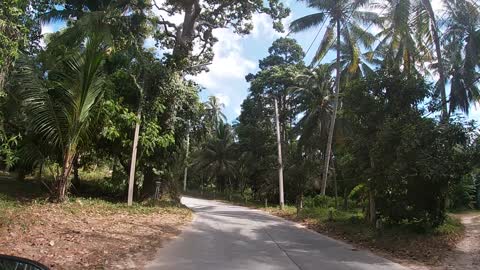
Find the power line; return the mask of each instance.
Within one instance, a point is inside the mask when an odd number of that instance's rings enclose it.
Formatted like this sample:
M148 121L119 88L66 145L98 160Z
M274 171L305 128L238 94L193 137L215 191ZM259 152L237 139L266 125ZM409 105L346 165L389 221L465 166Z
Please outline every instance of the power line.
M308 48L305 54L305 57L303 58L305 58L311 49L313 45L318 37L325 24L327 20L326 18L323 22L323 23L320 28L315 37Z
M353 43L356 43L359 39L365 35L370 28L371 27L372 27L375 22L376 21L372 21L357 38ZM349 21L352 17L355 11L352 11L349 16L345 21ZM381 14L388 8L388 5L385 5L383 9L378 13ZM316 66L320 63L318 63L314 66ZM339 49L338 47L337 49Z

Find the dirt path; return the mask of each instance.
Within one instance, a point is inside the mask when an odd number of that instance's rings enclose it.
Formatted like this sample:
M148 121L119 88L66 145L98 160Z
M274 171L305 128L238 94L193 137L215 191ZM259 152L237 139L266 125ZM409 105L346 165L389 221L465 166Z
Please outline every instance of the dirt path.
M462 270L476 270L480 269L480 212L474 213L462 214L456 215L462 222L465 226L465 235L463 239L458 243L456 247L449 256L445 259L442 267L435 269L442 270L446 269L451 270L455 269Z

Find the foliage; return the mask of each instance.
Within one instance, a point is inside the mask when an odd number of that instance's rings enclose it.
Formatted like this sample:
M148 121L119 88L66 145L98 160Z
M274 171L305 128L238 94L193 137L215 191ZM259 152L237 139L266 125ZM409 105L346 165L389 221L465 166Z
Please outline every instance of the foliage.
M353 126L355 133L350 135L346 145L357 167L355 171L357 177L374 193L378 212L390 222L399 223L408 220L434 226L441 224L445 217L445 202L449 185L457 181L469 170L466 161L467 156L460 150L467 145L466 130L459 124L439 125L431 119L423 118L418 105L429 92L428 86L420 79L413 76L403 76L397 73L379 72L377 76L358 83L346 93L344 99L345 105L344 116Z

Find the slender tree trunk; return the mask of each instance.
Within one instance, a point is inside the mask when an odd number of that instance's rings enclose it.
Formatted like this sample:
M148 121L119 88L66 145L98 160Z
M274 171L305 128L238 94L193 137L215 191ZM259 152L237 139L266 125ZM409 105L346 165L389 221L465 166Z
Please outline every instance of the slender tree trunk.
M371 224L375 224L376 220L376 212L375 195L374 184L370 181L368 189L369 200L369 204L368 215L367 214L368 219ZM370 155L370 164L372 171L375 171L375 164L373 159Z
M369 216L369 221L371 224L375 224L376 220L376 208L374 192L373 188L370 187L369 190L369 213L368 218Z
M145 166L143 170L143 179L142 194L142 198L150 198L154 196L155 195L156 187L156 178L152 167L148 166ZM137 182L135 186L136 188L137 186Z
M326 191L327 181L332 148L335 125L339 101L340 85L341 64L340 61L341 29L340 21L337 21L337 49L336 68L335 91L333 108L333 112L331 118L331 122L330 124L328 137L327 146L325 154L324 172L323 173L321 191L321 195L325 195Z
M281 210L285 209L284 208L284 197L283 176L283 166L282 155L280 127L279 120L278 107L278 103L276 97L274 101L275 109L275 116L277 135L278 155L278 162L279 186L279 201Z
M183 187L183 191L185 192L187 191L187 187L188 169L188 160L189 156L190 140L190 120L188 123L188 128L186 142L186 146L185 165L184 172Z
M72 180L74 187L78 190L80 187L79 167L79 156L77 155L76 154L73 160L73 180Z
M335 209L338 209L338 197L337 180L336 169L334 168L333 172L334 184L335 200Z
M479 209L480 209L480 178L477 178L476 183L476 208Z
M138 110L137 115L137 120L135 126L134 137L132 149L132 154L130 168L130 172L128 186L128 192L127 205L130 206L133 204L133 198L135 181L136 165L137 153L139 137L140 127L142 117L143 101L143 88L139 85L135 76L131 75L134 82L136 86L140 93L140 98Z
M37 175L37 179L40 180L42 179L43 169L44 164L45 163L41 162L39 168L38 174Z
M134 184L136 169L136 161L138 144L140 127L141 115L141 104L137 114L137 121L136 121L134 137L132 151L132 155L130 167L130 171L128 187L128 194L127 203L129 207L133 204Z
M57 177L55 189L55 194L54 194L56 201L60 202L64 202L65 201L67 197L68 183L68 178L71 172L73 165L74 152L69 149L64 154L62 170L60 174Z
M442 109L441 118L441 122L448 122L449 118L448 108L447 107L446 89L445 82L446 84L446 79L441 48L441 45L439 35L439 31L434 11L431 4L430 0L422 0L423 5L427 12L430 19L432 31L432 35L435 47L436 54L438 63L439 83L440 92L441 96L441 106L442 104L441 111Z
M345 188L344 191L343 200L344 198L344 203L343 207L345 211L346 210L348 209L348 197L347 188Z

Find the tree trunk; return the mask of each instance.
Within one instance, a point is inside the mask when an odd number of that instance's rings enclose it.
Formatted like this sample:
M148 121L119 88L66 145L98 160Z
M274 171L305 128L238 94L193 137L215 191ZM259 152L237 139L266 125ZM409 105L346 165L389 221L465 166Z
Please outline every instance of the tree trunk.
M186 192L187 190L187 186L188 170L189 162L188 157L189 159L190 138L190 120L188 123L187 137L186 140L186 145L185 164L184 172L183 187L183 191Z
M442 110L441 119L442 122L448 122L449 116L447 105L446 91L445 87L446 79L445 74L442 54L441 49L441 45L439 35L439 31L434 11L431 4L430 0L422 0L423 5L427 12L430 19L432 31L432 35L435 47L436 54L438 63L439 83L439 87L440 89Z
M71 150L67 150L65 154L64 154L62 170L60 174L59 176L58 174L56 181L54 199L58 202L63 202L65 201L67 197L68 185L68 178L71 172L73 165L73 161L74 155Z
M36 177L39 181L40 180L42 179L43 169L44 164L42 161L40 164L38 173Z
M336 169L334 168L333 172L334 184L335 200L335 209L338 209L338 197L337 180ZM335 167L335 164L334 165Z
M79 167L79 156L77 155L76 154L73 160L73 178L72 183L77 191L80 187L80 183L79 172L78 173Z
M153 167L148 166L144 168L143 173L144 177L142 191L142 197L144 198L151 197L155 194L156 186L155 175L153 171Z
M278 157L278 163L279 185L279 202L281 210L285 209L284 208L284 197L283 176L283 168L281 140L280 127L279 121L278 104L276 97L274 101L275 109L275 118L277 135Z
M343 200L344 198L344 203L343 207L345 211L346 210L348 209L348 195L347 188L345 188L344 191Z
M480 178L477 178L476 183L476 208L479 209L480 209Z
M337 21L337 49L336 68L335 91L333 109L333 114L332 114L328 137L327 146L325 154L325 159L324 170L322 180L321 195L325 195L326 192L327 180L331 155L332 150L333 138L338 107L339 100L340 86L341 65L340 60L341 30L341 26L340 21Z
M139 137L140 127L142 117L143 101L144 98L143 93L143 88L138 84L135 76L131 75L134 82L136 86L140 93L140 98L135 127L133 143L132 149L132 153L130 166L130 170L128 186L128 190L127 205L130 206L133 204L133 199L135 180L136 167L137 153Z
M376 220L376 209L374 192L373 188L369 188L369 213L368 218L369 216L369 221L371 224L375 224Z
M185 3L184 8L183 6L184 16L183 23L177 28L175 44L173 52L173 56L177 63L182 63L186 59L187 59L192 50L193 46L193 41L195 33L195 26L200 14L202 9L199 0L194 0L189 3Z
M371 224L375 224L376 220L376 214L375 195L374 184L372 183L373 179L370 179L368 190L369 201L368 216L367 214L368 220ZM375 171L375 163L373 158L370 154L370 164L372 171Z

